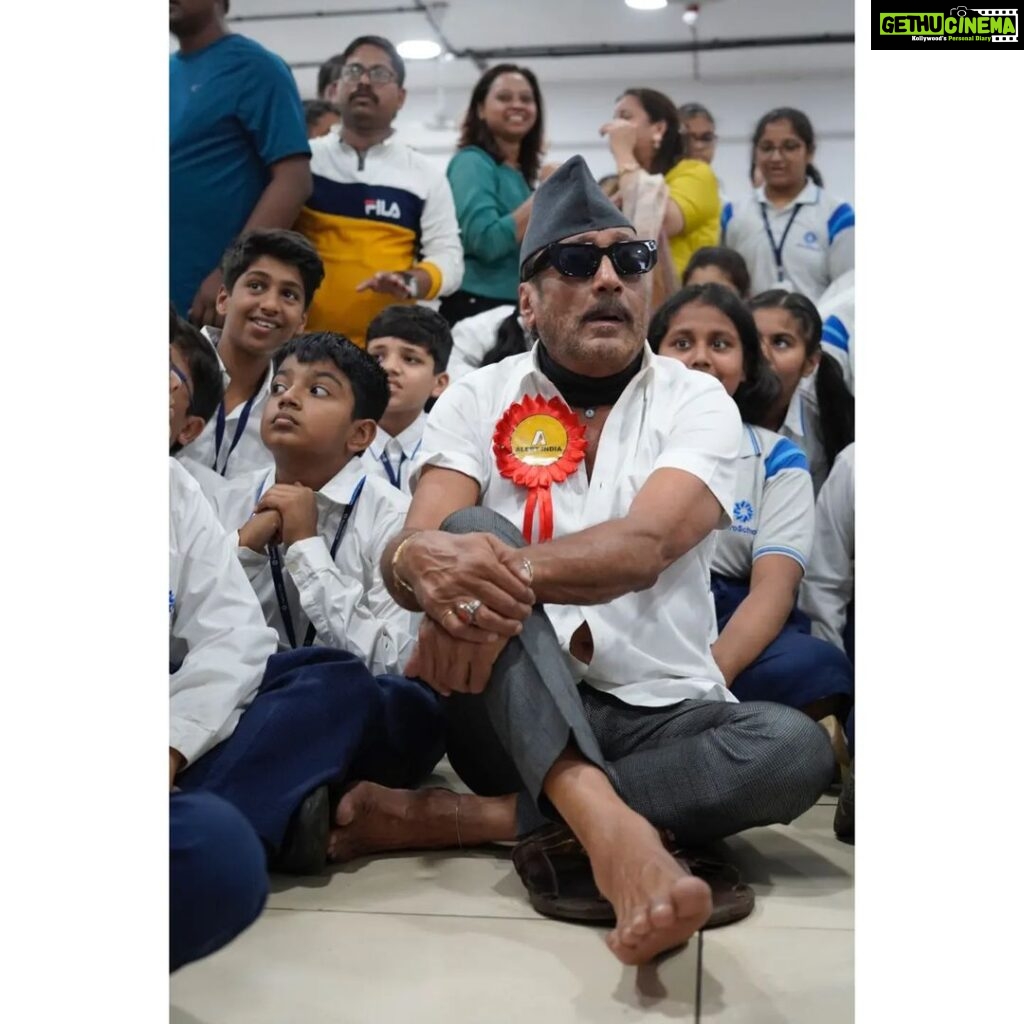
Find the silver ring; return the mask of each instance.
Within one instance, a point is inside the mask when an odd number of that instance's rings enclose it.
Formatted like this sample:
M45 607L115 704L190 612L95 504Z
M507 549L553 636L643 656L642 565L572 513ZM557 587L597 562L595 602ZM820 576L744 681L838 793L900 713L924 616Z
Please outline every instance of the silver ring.
M527 557L522 557L521 562L522 560L523 565L529 574L529 583L532 584L534 577L534 570L531 562Z
M455 607L464 614L465 618L460 617L465 623L475 625L475 615L482 605L482 601L478 599L473 599L472 601L466 602L459 602Z

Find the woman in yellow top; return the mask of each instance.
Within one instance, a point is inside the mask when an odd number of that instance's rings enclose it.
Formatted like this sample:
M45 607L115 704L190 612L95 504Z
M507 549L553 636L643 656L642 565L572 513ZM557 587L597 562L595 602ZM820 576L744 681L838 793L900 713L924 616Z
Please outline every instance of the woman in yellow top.
M681 129L676 104L662 93L648 88L629 88L618 98L612 120L601 127L601 134L607 137L617 168L621 190L624 176L641 171L663 177L668 193L662 225L671 253L677 283L691 256L699 248L718 245L720 234L720 199L715 175L706 162L689 158L685 135Z

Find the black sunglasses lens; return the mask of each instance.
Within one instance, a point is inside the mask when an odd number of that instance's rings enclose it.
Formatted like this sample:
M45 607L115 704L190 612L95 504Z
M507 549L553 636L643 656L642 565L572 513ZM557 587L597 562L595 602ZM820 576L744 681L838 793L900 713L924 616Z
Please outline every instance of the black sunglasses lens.
M612 258L613 264L619 273L625 275L635 275L645 273L651 269L653 253L643 242L624 242L614 245L612 252Z
M552 262L556 269L565 276L574 277L590 277L596 273L601 257L601 252L594 245L584 244L575 245L569 244L560 246L552 250Z

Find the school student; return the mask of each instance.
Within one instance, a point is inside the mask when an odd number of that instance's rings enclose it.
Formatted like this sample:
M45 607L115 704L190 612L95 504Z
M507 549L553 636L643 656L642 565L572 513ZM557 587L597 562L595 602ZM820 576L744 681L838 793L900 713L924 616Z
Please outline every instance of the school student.
M171 389L170 454L174 455L197 438L223 399L223 384L220 365L212 343L195 327L181 318L171 303L170 310L170 371Z
M237 531L237 555L283 650L318 645L348 651L360 659L374 675L401 672L413 649L419 618L394 602L381 580L378 564L388 537L402 527L410 499L384 477L367 473L366 450L389 400L388 379L376 359L338 334L319 332L295 337L279 355L261 425L261 436L273 459L272 467L225 482L209 471L195 473L225 529Z
M236 551L197 484L180 463L170 459L170 785L188 793L208 793L227 801L240 811L259 838L273 870L307 875L320 871L327 859L332 786L337 795L348 780L368 780L388 785L413 785L435 765L443 746L436 700L421 686L407 679L375 679L354 654L320 647L274 653L279 644L238 561ZM224 936L238 927L249 897L232 900L206 905L207 921L185 959L204 946L202 936ZM184 851L184 887L206 884L215 864L200 865ZM199 819L171 842L188 843L214 826L198 808ZM228 822L235 846L246 847L238 829ZM247 852L238 865L239 872L252 872Z
M247 231L225 252L221 266L224 283L216 298L217 313L225 318L221 332L206 327L205 334L214 342L224 377L224 397L202 432L179 453L228 478L268 466L272 460L259 435L260 418L269 394L272 356L304 327L310 302L324 275L323 264L313 247L301 234L276 229Z
M844 379L851 394L855 394L855 350L854 337L855 315L855 270L851 269L832 282L816 303L822 322L822 349L835 358L842 370Z
M746 301L750 295L750 276L743 257L734 250L720 246L706 246L697 250L690 259L682 275L683 286L711 283L719 283L729 288Z
M452 333L447 321L438 313L426 307L394 305L386 308L368 325L365 350L379 362L386 374L390 395L387 407L378 424L376 435L362 459L367 473L382 477L406 494L410 494L409 480L412 461L419 451L429 408L448 384L447 364L452 350Z
M531 342L526 338L518 305L503 305L460 321L452 327L452 352L448 365L449 381L453 383L475 369L498 361L508 355L518 354L529 349Z
M802 710L816 719L847 711L853 688L852 666L842 652L810 635L808 619L795 610L796 595L810 556L814 527L814 496L806 456L792 441L754 424L771 405L780 386L762 352L755 322L739 298L723 285L713 283L683 288L654 314L648 332L649 344L659 353L716 378L735 401L744 422L731 526L718 534L710 569L719 635L711 650L730 690L741 700L769 700Z
M755 296L749 303L766 354L781 383L781 388L771 407L764 411L756 423L795 441L808 457L815 493L820 490L840 451L854 440L854 399L845 384L841 367L831 355L822 351L822 321L813 303L805 296L779 288Z
M753 293L776 287L798 292L816 301L832 281L854 266L854 212L851 205L824 190L822 177L812 161L815 155L815 132L807 115L796 109L786 107L770 110L759 119L753 135L753 167L764 181L746 200L725 204L722 213L722 244L740 252L749 267Z

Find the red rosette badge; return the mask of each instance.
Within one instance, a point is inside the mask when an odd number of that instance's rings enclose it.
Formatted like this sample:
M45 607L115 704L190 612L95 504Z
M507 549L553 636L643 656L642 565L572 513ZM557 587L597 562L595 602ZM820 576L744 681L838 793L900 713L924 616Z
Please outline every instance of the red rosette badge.
M553 508L550 490L551 484L563 482L577 470L586 452L585 429L572 410L559 398L546 399L536 395L525 395L521 402L513 403L500 418L493 436L493 449L500 475L529 490L524 512L523 531L527 543L531 543L535 515L539 514L539 542L550 540L553 535Z

